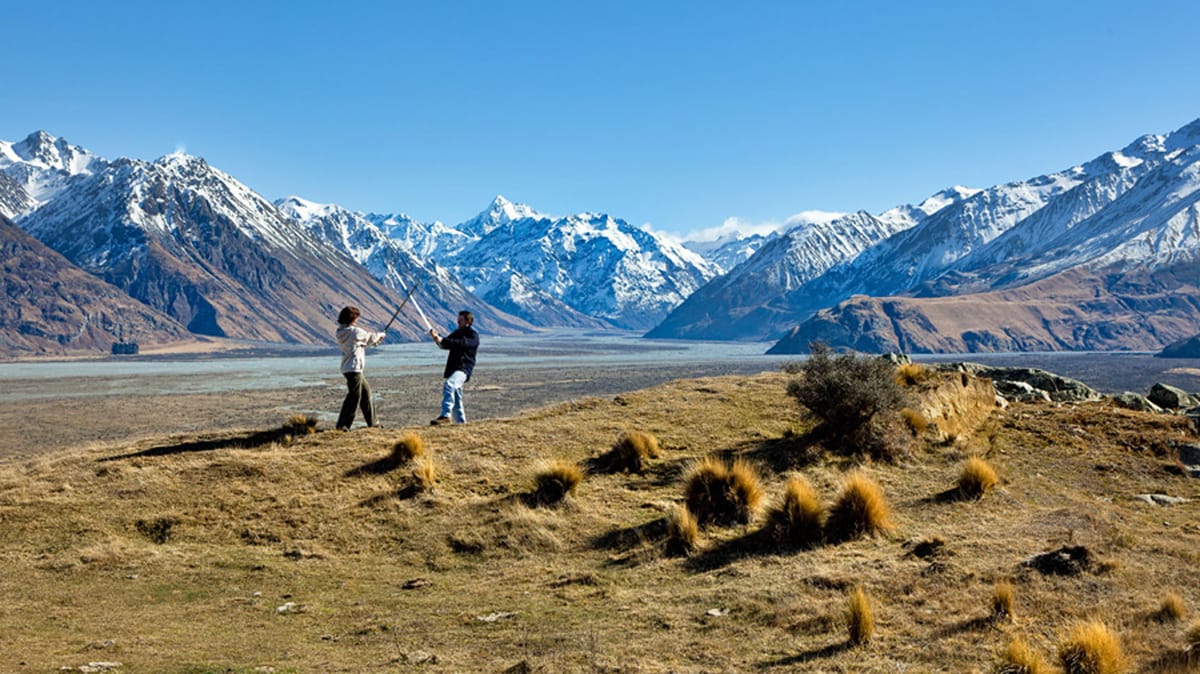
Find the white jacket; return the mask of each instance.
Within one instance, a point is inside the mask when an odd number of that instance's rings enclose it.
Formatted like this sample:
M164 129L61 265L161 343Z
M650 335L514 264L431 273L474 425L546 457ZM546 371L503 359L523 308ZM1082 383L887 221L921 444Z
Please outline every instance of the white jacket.
M379 344L386 337L386 332L372 332L353 325L339 325L336 333L336 337L342 352L341 373L362 372L365 365L365 348Z

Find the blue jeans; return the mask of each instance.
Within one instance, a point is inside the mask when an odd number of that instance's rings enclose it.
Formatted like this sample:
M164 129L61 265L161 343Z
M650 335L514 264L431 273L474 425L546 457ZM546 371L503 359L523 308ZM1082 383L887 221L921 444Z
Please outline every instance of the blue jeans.
M465 423L466 419L463 401L463 387L467 379L466 373L460 370L452 373L444 382L441 416L450 418L456 423Z

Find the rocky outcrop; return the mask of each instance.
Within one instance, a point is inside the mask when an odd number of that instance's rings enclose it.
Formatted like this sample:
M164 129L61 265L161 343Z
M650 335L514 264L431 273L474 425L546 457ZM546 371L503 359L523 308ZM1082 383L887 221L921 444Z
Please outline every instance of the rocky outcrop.
M1169 410L1177 410L1189 408L1200 404L1196 397L1179 388L1161 383L1155 383L1147 396L1149 400L1161 408Z
M1085 402L1101 400L1101 394L1080 381L1035 368L996 367L967 362L940 364L934 367L940 370L962 372L991 380L997 391L1007 398L1019 400L1046 400L1054 402Z
M1112 397L1112 401L1119 407L1126 409L1156 413L1162 413L1163 409L1144 396L1133 392L1124 392L1118 395Z

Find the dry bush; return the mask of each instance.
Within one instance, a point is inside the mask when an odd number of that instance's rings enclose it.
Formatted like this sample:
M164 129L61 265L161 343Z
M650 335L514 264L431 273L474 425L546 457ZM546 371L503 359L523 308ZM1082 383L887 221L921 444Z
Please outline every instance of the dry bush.
M886 534L893 530L894 526L891 519L891 508L886 499L880 486L872 479L860 471L855 471L850 473L846 478L841 492L831 509L826 528L826 537L835 542L848 541L865 535Z
M668 518L667 525L666 552L671 555L689 555L697 549L699 535L699 525L696 519L684 505L676 505Z
M1173 592L1167 592L1164 596L1159 609L1156 614L1156 618L1161 622L1177 622L1186 617L1187 609L1185 602L1179 595Z
M958 490L963 497L977 499L984 495L998 484L999 480L993 467L984 459L977 457L969 457L963 465L957 483Z
M415 433L410 431L403 434L393 447L390 459L398 466L409 463L425 455L425 446L422 438Z
M286 433L293 435L307 435L316 433L319 420L314 415L294 414L289 417L284 424L283 429Z
M569 495L573 493L583 478L583 471L578 465L572 462L559 459L540 469L535 476L532 500L535 505L553 505L561 502Z
M622 434L602 461L609 470L642 473L646 468L650 459L658 458L660 454L660 449L658 441L654 435L640 431L630 431Z
M827 513L817 494L809 482L801 476L796 476L789 479L786 485L782 502L769 516L769 528L776 540L783 546L804 548L811 547L820 543Z
M749 522L757 512L762 498L762 494L757 473L749 463L739 459L731 467L718 460L706 457L693 465L685 477L685 501L687 509L693 514L700 525L714 523L720 525Z
M1118 637L1102 621L1093 621L1079 624L1072 628L1059 647L1058 656L1065 674L1117 674L1123 668L1123 657Z
M924 383L936 377L936 372L922 365L915 363L903 363L895 367L895 381L901 386L909 387Z
M872 608L868 597L861 586L856 586L847 594L847 614L846 614L849 643L853 645L863 645L870 641L874 632L874 618Z
M997 674L1049 674L1051 670L1040 655L1032 649L1020 638L1014 638L1007 647L1002 657L1001 663L997 670Z
M428 492L434 489L439 479L439 475L436 465L430 456L416 463L413 472L414 484L423 491Z
M915 436L921 436L927 431L930 425L930 420L919 410L907 407L900 410L900 415L902 419Z
M799 365L788 365L787 372L802 375L789 383L787 392L821 422L818 432L828 438L828 449L841 454L865 454L877 459L894 460L901 449L895 446L897 439L889 435L899 412L908 403L908 393L896 382L893 365L886 359L848 354L834 356L830 348L820 343L811 343L809 358Z
M996 584L993 589L991 603L992 607L991 618L994 622L1011 622L1015 616L1015 596L1014 587L1010 582L1004 581Z

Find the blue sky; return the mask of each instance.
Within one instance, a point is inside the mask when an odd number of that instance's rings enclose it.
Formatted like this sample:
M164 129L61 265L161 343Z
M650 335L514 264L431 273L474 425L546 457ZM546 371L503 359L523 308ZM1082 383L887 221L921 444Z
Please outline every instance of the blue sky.
M983 187L1066 168L1148 133L1167 133L1200 116L1200 79L1192 34L1200 21L1200 3L1191 0L1122 2L709 2L701 1L284 3L207 1L9 3L5 8L4 105L0 107L0 139L15 141L40 128L107 157L153 159L179 149L204 158L271 199L293 194L362 211L397 212L453 224L470 218L499 194L552 214L598 211L678 235L722 225L730 217L745 225L777 223L806 210L880 212L956 184Z

